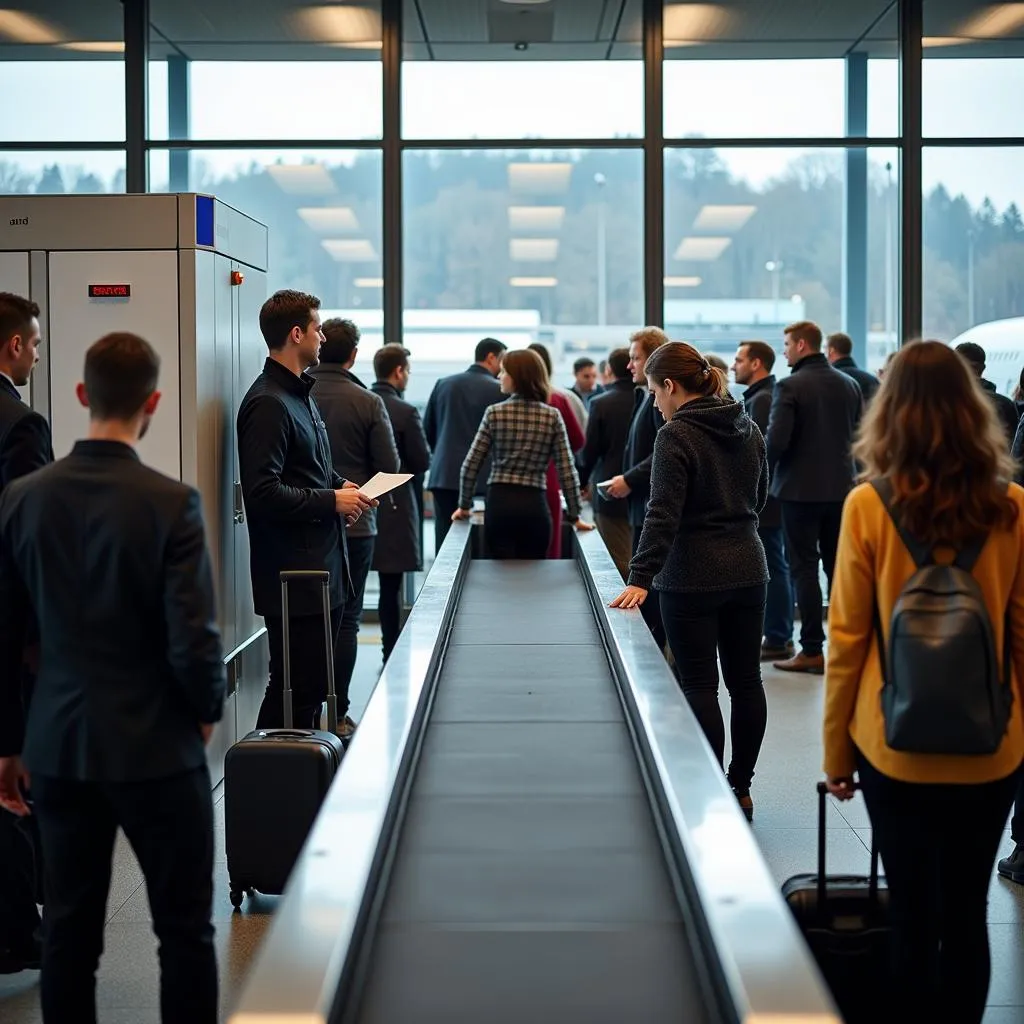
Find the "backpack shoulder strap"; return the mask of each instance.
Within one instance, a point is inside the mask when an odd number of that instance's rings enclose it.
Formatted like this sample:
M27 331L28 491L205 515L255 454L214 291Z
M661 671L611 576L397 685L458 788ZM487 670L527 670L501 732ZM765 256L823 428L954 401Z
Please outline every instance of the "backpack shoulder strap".
M884 476L870 480L872 486L882 501L903 543L918 568L931 564L933 560L931 546L916 539L904 529L894 508L893 501L893 488L890 480Z
M979 537L964 545L958 552L952 564L967 573L971 573L988 539L988 534Z

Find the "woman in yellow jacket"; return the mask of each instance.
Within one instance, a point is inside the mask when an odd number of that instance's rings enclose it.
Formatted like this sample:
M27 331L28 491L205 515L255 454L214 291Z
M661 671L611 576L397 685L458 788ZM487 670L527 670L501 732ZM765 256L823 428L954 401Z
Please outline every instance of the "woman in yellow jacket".
M1024 754L1022 715L1024 668L1024 489L1012 483L1013 469L992 405L957 354L941 342L908 344L894 359L867 414L855 452L867 479L885 478L892 489L896 514L911 537L933 548L935 562L950 562L967 542L988 535L972 573L981 590L993 629L996 651L1011 651L1013 702L1008 728L994 753L977 757L903 753L888 746L881 696L883 683L874 623L875 602L887 647L893 606L916 567L875 488L864 482L846 500L830 607L824 730L824 767L831 792L840 799L852 798L855 772L859 778L890 889L893 935L895 1019L978 1024L984 1013L990 970L986 915L988 886Z

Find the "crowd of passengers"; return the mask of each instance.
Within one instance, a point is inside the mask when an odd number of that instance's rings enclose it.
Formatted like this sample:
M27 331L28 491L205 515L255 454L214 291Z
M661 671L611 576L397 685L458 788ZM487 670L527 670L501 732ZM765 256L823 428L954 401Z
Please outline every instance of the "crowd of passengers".
M990 982L986 906L989 879L1024 760L1024 572L1024 490L1016 483L1024 441L1017 406L984 379L985 353L976 345L913 341L886 363L882 381L855 365L851 338L803 321L786 328L782 350L790 374L775 378L776 351L764 340L740 343L731 369L743 400L731 396L725 363L652 327L638 331L601 363L578 359L571 388L556 387L544 345L511 351L494 338L480 341L469 369L436 382L422 417L404 397L411 370L409 350L390 343L373 354L374 383L368 387L353 373L360 337L355 323L321 320L316 296L282 290L265 302L259 319L269 358L240 406L236 425L256 612L266 620L271 671L257 726L282 726L283 657L279 573L287 569L328 569L341 733L353 734L348 697L367 575L378 571L384 660L400 631L404 574L421 568L420 528L429 491L438 552L453 521L467 518L482 495L486 551L497 559L560 558L563 516L580 533L597 528L624 580L612 608L639 611L665 655L747 819L755 815L751 788L768 718L760 665L824 678L824 769L829 790L843 801L862 789L887 876L893 927L892 1018L980 1023ZM204 747L222 713L226 681L199 495L143 466L135 451L159 405L159 359L143 338L109 334L90 347L76 398L90 411L88 437L54 462L47 421L21 401L42 344L36 304L0 292L0 806L0 973L40 968L44 1021L95 1021L95 989L116 831L123 828L145 875L161 960L161 1019L213 1023L218 1013L212 923L212 807ZM887 744L880 647L905 583L918 566L910 549L946 565L966 551L1015 699L995 749L982 755L908 753ZM318 727L327 678L318 593L298 588L290 604L295 725ZM1012 825L1016 848L998 872L1024 884L1024 793ZM410 482L374 501L359 490L376 472L413 474ZM718 693L719 665L730 700L730 764ZM819 566L827 579L827 642ZM46 892L36 884L41 850ZM582 518L589 496L595 523Z

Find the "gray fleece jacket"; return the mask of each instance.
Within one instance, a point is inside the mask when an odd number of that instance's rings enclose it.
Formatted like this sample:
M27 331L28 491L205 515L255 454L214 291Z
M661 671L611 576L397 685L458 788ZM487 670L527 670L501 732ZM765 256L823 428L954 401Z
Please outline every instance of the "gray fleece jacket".
M758 515L767 498L768 472L764 439L739 402L709 396L684 405L656 435L651 476L651 490L638 549L630 564L629 584L649 589L682 592L716 591L764 584L769 580L764 550L757 533Z

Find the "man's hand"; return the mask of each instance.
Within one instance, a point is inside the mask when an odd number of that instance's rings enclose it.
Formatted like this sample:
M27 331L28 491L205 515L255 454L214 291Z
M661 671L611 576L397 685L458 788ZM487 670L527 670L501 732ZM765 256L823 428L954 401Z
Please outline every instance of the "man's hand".
M648 595L648 590L640 587L632 586L627 586L623 592L610 603L609 607L626 609L639 608L645 601Z
M452 513L451 520L453 523L461 520L469 520L471 517L471 510L467 509L458 508Z
M357 521L364 511L378 507L379 502L366 496L359 490L357 485L346 482L343 488L335 491L336 503L336 511L345 517L347 523L351 525Z
M215 728L215 723L200 723L200 730L204 745L208 745L209 743Z
M604 489L606 494L613 498L620 499L628 497L632 489L625 480L622 474L614 476Z
M30 778L19 756L11 756L9 757L0 757L0 806L21 818L30 814L30 809L24 799L23 790L29 788Z

